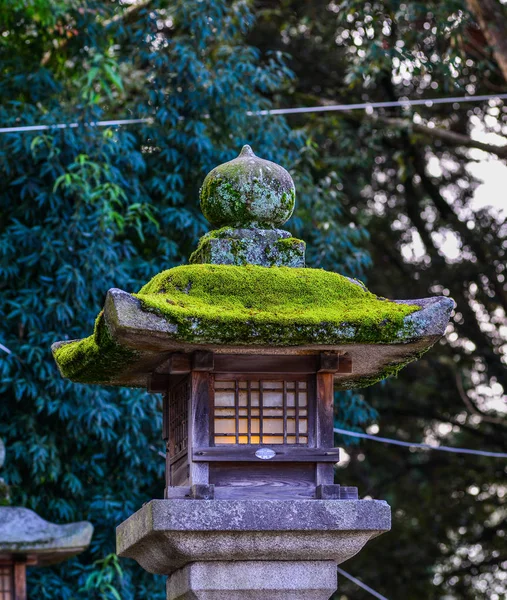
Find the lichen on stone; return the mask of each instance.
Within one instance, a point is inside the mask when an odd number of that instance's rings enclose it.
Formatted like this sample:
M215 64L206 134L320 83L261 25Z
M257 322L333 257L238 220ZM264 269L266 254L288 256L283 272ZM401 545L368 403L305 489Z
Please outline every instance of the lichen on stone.
M272 245L266 247L265 252L270 265L274 266L305 267L305 257L306 243L299 239L292 237L288 238L280 239Z
M305 267L305 243L301 240L294 238L287 232L277 229L271 229L267 230L224 227L218 230L211 231L200 239L197 248L191 255L189 259L190 264L219 264L241 266L247 265Z
M216 226L273 228L286 222L293 212L295 203L295 190L293 181L288 172L278 164L256 157L249 146L245 146L238 157L213 169L206 177L200 191L201 210L209 222Z

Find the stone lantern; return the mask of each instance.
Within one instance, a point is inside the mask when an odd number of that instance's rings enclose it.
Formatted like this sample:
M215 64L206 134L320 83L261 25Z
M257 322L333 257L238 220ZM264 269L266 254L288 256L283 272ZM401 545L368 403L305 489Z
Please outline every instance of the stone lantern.
M0 600L27 600L26 566L47 566L59 563L81 553L89 547L93 533L93 526L88 522L79 522L61 525L48 522L27 508L1 505L9 501L7 486L0 477ZM0 440L0 467L2 466L5 453L2 440Z
M163 436L167 447L164 499L150 501L117 528L118 555L133 558L149 572L167 575L167 599L328 599L337 588L336 565L357 554L368 540L390 529L390 507L382 500L359 500L357 490L334 482L334 466L340 459L333 442L333 390L366 386L392 374L426 350L443 335L454 304L448 297L390 301L373 295L359 281L318 269L305 268L305 244L280 228L292 214L295 198L294 184L286 169L255 156L247 145L236 159L214 169L205 178L200 194L202 212L216 229L204 236L187 264L159 273L136 294L111 288L90 338L55 343L52 350L63 376L76 382L139 387L163 394Z

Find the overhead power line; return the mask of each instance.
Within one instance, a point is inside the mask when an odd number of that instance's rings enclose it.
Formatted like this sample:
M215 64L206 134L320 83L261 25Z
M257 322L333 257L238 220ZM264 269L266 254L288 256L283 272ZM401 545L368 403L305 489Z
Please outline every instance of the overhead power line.
M478 450L445 446L436 446L422 443L408 442L357 432L355 432L338 428L334 428L334 432L337 433L354 437L367 439L383 443L407 447L421 448L428 450L433 450L461 454L466 454L475 455L498 458L507 458L507 453L501 453Z
M250 111L246 114L253 115L277 115L324 112L338 112L358 110L399 107L423 106L430 107L437 104L480 102L494 99L499 100L507 99L507 94L498 94L496 95L485 95L454 97L448 97L429 99L402 99L394 101L374 102L369 102L350 104L344 104L326 105L310 107L300 107L292 108L272 109L255 112Z
M20 126L0 128L0 133L10 133L25 132L71 128L76 128L82 125L93 127L100 127L115 126L135 124L146 123L152 122L153 118L145 118L141 119L132 119L108 120L85 123L63 123L51 125L42 125Z
M377 592L367 585L358 579L348 573L339 567L337 567L338 573L351 581L366 591L379 600L388 600L386 597Z
M507 94L447 97L428 99L401 99L396 101L370 102L347 104L323 105L316 106L273 109L246 112L247 116L268 116L328 112L340 112L356 110L372 110L382 108L421 106L431 107L438 104L468 103L492 100L507 100ZM155 118L150 118L107 120L86 123L63 123L51 125L37 125L6 127L0 128L0 133L8 133L27 132L71 128L76 128L81 125L93 127L103 127L150 123L155 123Z

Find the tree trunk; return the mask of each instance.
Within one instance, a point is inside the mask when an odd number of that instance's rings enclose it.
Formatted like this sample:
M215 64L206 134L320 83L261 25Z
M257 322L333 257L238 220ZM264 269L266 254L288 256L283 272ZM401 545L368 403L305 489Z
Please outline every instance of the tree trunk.
M467 5L469 9L475 17L487 41L491 48L505 80L507 83L507 27L504 8L498 0L467 0Z

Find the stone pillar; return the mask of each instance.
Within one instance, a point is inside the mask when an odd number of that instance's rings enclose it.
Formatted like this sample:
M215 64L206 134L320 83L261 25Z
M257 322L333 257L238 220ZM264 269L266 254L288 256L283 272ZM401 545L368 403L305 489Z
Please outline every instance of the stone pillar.
M337 577L336 564L332 561L210 561L192 563L173 573L167 580L167 600L328 600L337 588Z
M117 551L119 556L133 558L148 572L168 575L167 600L328 600L337 587L336 566L358 553L370 539L390 529L390 507L386 502L373 500L211 500L168 499L150 501L117 528Z

